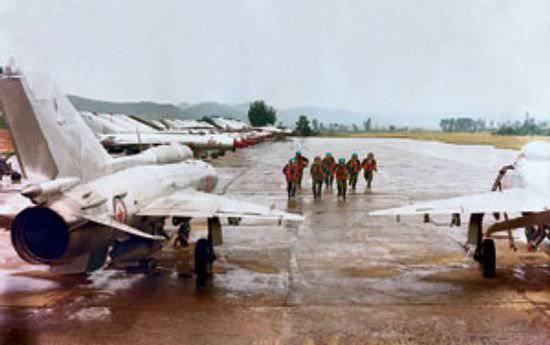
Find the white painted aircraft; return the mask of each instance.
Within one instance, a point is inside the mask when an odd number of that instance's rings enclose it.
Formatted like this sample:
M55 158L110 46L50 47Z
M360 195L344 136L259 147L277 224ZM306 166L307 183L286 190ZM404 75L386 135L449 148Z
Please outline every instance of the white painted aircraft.
M250 203L237 201L209 193L215 188L218 180L216 172L209 164L192 159L192 151L186 146L175 144L153 147L136 155L117 158L110 157L64 94L45 78L38 76L26 76L10 68L0 78L0 101L6 122L11 132L22 172L27 179L34 182L23 187L18 195L0 207L0 222L11 229L11 239L17 253L28 262L49 265L53 272L68 273L89 272L104 266L107 259L115 267L127 267L138 263L147 266L150 262L150 256L167 242L164 224L171 220L174 225L187 225L190 217L208 218L208 239L204 238L197 242L195 252L195 264L198 282L205 283L214 257L213 246L220 243L222 238L220 219L252 218L296 221L304 220L301 216Z
M86 123L92 130L98 138L103 146L111 153L118 153L124 151L128 153L136 153L141 151L143 147L148 147L176 142L190 147L194 152L196 157L205 157L210 153L213 158L225 154L225 151L235 149L235 143L232 137L226 134L214 133L193 134L193 133L178 131L159 131L124 114L95 114L88 112L81 112L80 114Z
M235 151L235 141L231 136L224 134L193 134L173 132L153 132L118 133L97 135L100 142L108 151L115 153L123 149L130 153L139 152L141 147L148 147L165 144L176 143L188 146L194 153L196 157L207 157L209 152L213 159L224 155L226 151L230 150Z
M517 160L512 164L502 168L494 182L492 191L484 193L441 200L422 202L402 207L370 212L371 216L394 216L423 215L426 222L430 222L430 215L447 214L452 215L451 226L460 224L460 216L469 216L468 238L466 248L473 254L473 258L481 264L484 277L494 277L496 265L496 252L493 240L501 238L508 239L512 249L516 249L511 231L515 229L525 228L529 250L537 250L540 246L549 255L550 223L550 142L533 142L524 146ZM484 214L495 218L495 222L484 230L483 225ZM506 231L506 236L499 236L494 233Z

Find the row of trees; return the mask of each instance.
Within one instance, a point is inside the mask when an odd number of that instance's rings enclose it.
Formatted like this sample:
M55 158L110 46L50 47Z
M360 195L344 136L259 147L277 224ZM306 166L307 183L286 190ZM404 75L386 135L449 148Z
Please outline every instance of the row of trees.
M547 121L537 121L526 113L525 119L522 121L508 121L497 125L493 120L488 125L486 120L482 119L475 119L467 117L451 118L445 118L440 121L440 127L445 132L476 132L489 131L495 134L504 135L550 135L550 123Z
M468 117L445 118L441 120L439 125L443 132L477 132L490 131L497 134L506 135L550 135L550 125L548 121L538 122L527 114L524 121L507 122L499 125L497 129L493 121L488 125L486 120L480 118L476 119ZM355 124L349 126L339 123L330 123L326 124L315 119L309 120L306 115L301 115L296 123L296 131L298 135L305 136L315 135L319 133L350 132L391 131L406 130L406 128L396 128L394 125L387 128L374 128L372 118L367 118L362 124L362 128ZM251 103L248 113L248 117L252 126L260 126L273 125L277 122L276 112L273 107L268 105L262 100L258 100ZM0 117L0 127L2 122Z
M501 124L495 134L506 135L550 135L550 123L547 121L537 121L531 117L527 114L523 122L522 121L508 122Z
M374 127L372 118L369 118L364 121L362 128L355 124L347 125L340 123L330 123L326 124L315 119L309 120L306 115L301 115L296 124L296 131L298 135L307 136L323 133L362 133L375 131L380 132L388 132L409 130L407 127L403 127L399 128L395 126L391 125L387 127Z
M306 115L300 115L298 120L296 123L296 131L298 135L305 136L309 136L324 132L360 132L361 130L358 125L352 123L351 127L338 123L330 123L326 125L316 119L309 120ZM248 118L252 126L263 126L276 124L277 119L275 109L271 106L267 105L263 100L257 100L250 104L248 114ZM362 130L368 132L373 130L373 122L370 117L363 122Z
M467 117L461 117L457 118L445 118L440 121L440 126L443 132L479 132L487 130L486 120L482 119L475 119Z
M340 123L330 123L326 124L315 119L311 120L313 131L321 133L332 132L369 132L375 130L379 130L379 128L375 129L373 127L373 122L371 118L366 119L368 120L363 121L362 127L360 127L356 124L347 125Z

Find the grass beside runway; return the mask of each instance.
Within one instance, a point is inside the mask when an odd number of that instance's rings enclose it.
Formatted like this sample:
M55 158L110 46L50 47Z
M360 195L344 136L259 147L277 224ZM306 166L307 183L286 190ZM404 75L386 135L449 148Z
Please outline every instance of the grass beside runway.
M489 145L504 149L520 150L522 146L532 141L550 141L550 136L515 136L495 135L488 132L468 133L461 132L455 133L448 133L436 131L413 131L409 132L381 132L359 133L344 133L322 134L321 137L348 138L389 138L408 139L428 141L437 141L451 144L468 145Z

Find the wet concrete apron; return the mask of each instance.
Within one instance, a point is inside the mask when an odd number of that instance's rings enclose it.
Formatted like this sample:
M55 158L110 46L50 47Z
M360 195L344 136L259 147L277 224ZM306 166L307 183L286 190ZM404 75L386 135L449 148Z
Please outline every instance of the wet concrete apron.
M396 223L394 219L367 217L368 211L420 200L447 197L488 190L498 168L512 160L517 153L484 147L471 147L398 140L307 139L264 144L229 154L213 163L219 170L222 179L217 192L306 215L306 223L278 225L270 222L243 222L241 226L224 228L225 244L218 248L217 274L209 287L197 291L193 279L179 278L176 272L190 253L169 248L158 254L160 272L152 276L114 271L100 271L86 277L51 277L43 268L22 263L10 249L8 232L0 234L0 339L7 342L71 344L75 343L194 344L353 344L376 343L545 343L550 335L550 280L549 261L543 254L510 253L505 242L499 244L497 252L497 279L483 280L475 262L464 257L460 244L465 241L465 226L451 229L435 227L413 217ZM369 151L374 151L381 167L372 191L366 191L363 179L345 203L336 201L336 193L324 193L322 200L314 202L308 177L295 201L287 202L281 167L297 148L310 158L330 151L337 157L357 152L363 156ZM194 227L194 237L204 235L204 227L198 222ZM436 218L441 222L449 222L447 218Z

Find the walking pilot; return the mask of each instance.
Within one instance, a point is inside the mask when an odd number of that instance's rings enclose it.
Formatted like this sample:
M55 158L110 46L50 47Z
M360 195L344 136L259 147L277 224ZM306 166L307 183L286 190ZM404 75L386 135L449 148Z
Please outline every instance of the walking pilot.
M375 170L376 172L377 170L377 162L373 153L369 152L367 156L368 157L364 159L362 163L362 167L364 171L364 177L367 183L367 188L370 190Z
M331 153L329 152L328 151L323 159L322 163L325 176L325 181L326 189L330 189L332 192L333 181L334 183L335 165L335 160Z
M356 190L356 186L358 178L358 175L361 169L361 163L358 158L358 154L357 153L353 153L351 159L348 161L347 166L349 174L349 184L354 191Z
M296 184L298 180L298 167L296 163L294 158L290 158L288 163L283 169L282 171L285 176L285 177L287 184L287 189L288 197L289 201L293 196L294 198L296 191Z
M348 179L348 170L346 165L345 158L340 158L338 163L335 168L335 173L338 191L338 198L342 197L344 201L346 200L346 196Z
M322 164L321 158L319 156L315 157L315 158L310 170L312 181L312 187L313 191L314 199L321 198L322 187L325 176L324 170Z

